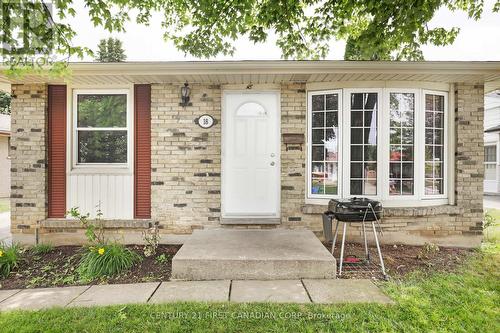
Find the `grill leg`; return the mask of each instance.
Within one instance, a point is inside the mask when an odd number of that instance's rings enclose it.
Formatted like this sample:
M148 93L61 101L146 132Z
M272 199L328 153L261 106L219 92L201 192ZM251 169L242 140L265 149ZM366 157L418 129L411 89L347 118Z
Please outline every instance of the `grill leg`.
M370 256L368 247L367 242L366 230L365 226L365 222L363 220L362 225L363 235L364 239L365 253L368 263L370 262Z
M379 258L383 275L386 276L385 268L384 264L380 247L378 239L377 232L375 226L375 222L372 222L372 227L374 235L378 253Z
M332 245L332 249L331 252L333 256L334 252L335 247L338 234L338 230L339 224L340 223L337 219L336 224L335 231Z
M340 259L339 272L339 276L341 276L342 272L343 262L344 250L346 233L347 229L347 224L348 223L344 222L343 231L341 248Z

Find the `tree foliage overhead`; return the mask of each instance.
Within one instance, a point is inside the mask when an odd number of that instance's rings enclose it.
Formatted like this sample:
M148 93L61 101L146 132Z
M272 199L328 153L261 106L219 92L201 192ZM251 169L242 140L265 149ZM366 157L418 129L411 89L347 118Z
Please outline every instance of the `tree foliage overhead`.
M101 39L98 45L97 57L94 59L99 62L122 62L126 60L125 52L123 48L122 43L118 38Z
M270 36L276 38L276 43L281 49L284 58L305 59L318 59L326 56L332 40L348 40L354 59L374 59L419 60L423 58L421 47L426 44L441 45L452 44L459 32L459 28L429 27L428 23L439 9L444 7L454 11L465 11L470 18L477 20L483 12L484 0L302 0L105 0L82 0L89 12L90 19L96 27L101 27L111 32L124 32L126 21L133 20L140 24L148 25L154 12L160 12L163 17L162 24L165 39L173 41L178 49L196 57L206 58L218 55L230 55L235 52L234 41L243 36L256 43L265 42ZM16 49L22 49L14 32L26 27L24 18L27 14L46 23L38 25L29 31L32 35L45 42L37 52L46 52L49 44L51 53L82 56L86 53L91 54L91 50L71 43L76 33L66 19L76 15L72 0L56 0L53 14L42 0L32 0L29 12L17 2L2 2L2 23L1 38ZM496 0L493 11L500 12L500 0ZM13 51L4 49L4 54L10 55Z

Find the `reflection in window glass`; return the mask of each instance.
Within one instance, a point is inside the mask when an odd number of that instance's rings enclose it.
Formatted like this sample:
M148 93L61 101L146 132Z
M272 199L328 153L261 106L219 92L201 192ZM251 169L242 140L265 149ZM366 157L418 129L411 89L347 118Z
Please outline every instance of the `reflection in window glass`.
M425 195L438 195L444 193L444 106L444 95L425 94Z
M108 164L117 163L127 163L127 143L128 139L127 122L127 94L78 94L76 99L77 115L76 141L77 145L77 163L81 164L92 163L104 163Z
M390 93L390 150L389 173L389 193L391 196L402 195L414 195L414 125L415 95L412 93Z
M78 136L78 163L127 163L127 131L79 131Z
M350 100L351 143L350 170L351 168L350 181L350 195L377 195L377 121L378 99L377 93L352 93Z
M338 194L338 139L340 134L338 128L338 94L321 94L312 96L312 107L311 124L312 128L311 133L312 137L311 158L311 194L325 194L334 195Z
M126 98L126 94L118 94L114 95L110 94L97 95L81 94L78 97L77 106L78 110L77 125L79 127L102 127L106 128L119 127L126 127L126 115L127 111Z

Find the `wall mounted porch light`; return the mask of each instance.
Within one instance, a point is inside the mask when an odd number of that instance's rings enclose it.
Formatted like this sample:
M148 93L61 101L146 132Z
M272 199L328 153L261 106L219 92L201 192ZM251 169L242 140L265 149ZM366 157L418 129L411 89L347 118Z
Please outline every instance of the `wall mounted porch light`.
M192 103L190 103L190 92L191 90L187 81L182 88L181 86L181 103L178 104L183 107L189 106L192 106Z

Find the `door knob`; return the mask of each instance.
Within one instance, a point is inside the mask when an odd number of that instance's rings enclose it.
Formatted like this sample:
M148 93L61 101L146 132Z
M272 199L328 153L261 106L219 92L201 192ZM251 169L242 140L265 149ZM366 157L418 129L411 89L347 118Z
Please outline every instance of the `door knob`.
M273 166L275 165L275 162L271 162L270 165Z

